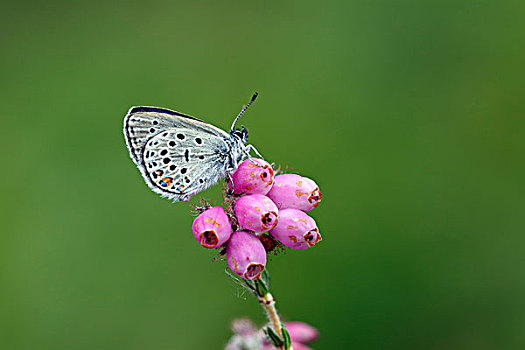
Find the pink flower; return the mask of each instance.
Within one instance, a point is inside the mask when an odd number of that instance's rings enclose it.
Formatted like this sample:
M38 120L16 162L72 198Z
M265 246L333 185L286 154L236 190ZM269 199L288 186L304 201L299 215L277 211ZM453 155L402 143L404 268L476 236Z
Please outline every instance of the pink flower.
M273 200L279 209L292 208L304 211L309 211L315 208L321 201L322 195L316 183L312 180L296 174L283 174L275 177L274 184L268 193L267 196Z
M287 246L294 249L306 249L314 245L322 239L315 221L305 213L296 209L283 209L279 211L279 220L277 224L270 232L270 234L282 243Z
M232 234L227 244L226 255L228 265L232 271L244 279L255 280L259 278L266 265L266 252L260 240L254 234L244 231L237 231Z
M257 232L266 232L275 227L278 221L278 207L267 197L260 194L253 194L240 197L236 202L234 208L239 224L242 228Z
M232 175L233 184L235 193L258 194L264 195L268 193L273 185L274 173L269 163L261 159L255 158L250 158L243 161Z
M286 328L289 333L291 340L295 342L306 343L310 343L314 341L318 338L319 334L318 330L312 326L303 322L296 321L294 322L285 322Z
M319 333L316 328L303 322L286 322L285 325L288 332L290 336L292 342L292 346L294 350L310 350L313 349L305 345L315 341L318 337ZM275 349L275 348L266 337L265 339L264 337L261 350L271 350Z
M228 218L223 208L219 206L217 206L206 210L202 213L194 220L192 228L195 237L202 246L209 249L218 247L224 243L230 238L231 232L231 226Z

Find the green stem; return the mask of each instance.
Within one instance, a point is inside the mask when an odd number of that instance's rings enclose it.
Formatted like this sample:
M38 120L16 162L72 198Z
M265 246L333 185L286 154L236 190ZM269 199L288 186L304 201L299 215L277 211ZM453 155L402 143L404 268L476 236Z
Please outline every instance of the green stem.
M281 329L281 322L277 310L275 306L275 301L271 293L268 293L263 296L258 298L261 305L265 311L272 325L273 330L282 338L283 336Z
M275 305L276 305L275 299L269 290L269 274L267 270L265 270L259 279L254 281L249 281L245 280L245 283L255 295L263 308L271 324L271 327L275 333L281 339L283 343L280 347L281 350L293 350L292 346L289 343L289 336L281 321ZM284 331L287 334L283 334L283 329Z

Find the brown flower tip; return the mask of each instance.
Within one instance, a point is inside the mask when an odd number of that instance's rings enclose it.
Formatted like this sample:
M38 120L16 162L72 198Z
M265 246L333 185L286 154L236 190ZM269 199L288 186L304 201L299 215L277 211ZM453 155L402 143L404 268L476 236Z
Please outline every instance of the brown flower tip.
M265 267L261 264L257 264L253 263L248 266L244 275L245 278L251 280L258 280L261 274Z
M322 194L317 187L311 193L308 198L308 202L315 207L317 207L321 201L322 197Z
M278 220L278 216L276 212L272 211L269 211L261 216L261 222L264 229L267 230L274 228L277 224Z
M200 244L205 247L208 248L212 248L216 246L219 240L218 239L216 232L213 230L206 230L208 231L203 231L200 235Z
M264 165L263 168L260 173L260 177L264 183L265 182L268 185L272 185L274 177L274 173L272 168L270 166L266 165Z
M305 233L304 238L307 243L310 247L314 245L318 242L322 240L321 236L318 231L318 228L314 228L309 231Z

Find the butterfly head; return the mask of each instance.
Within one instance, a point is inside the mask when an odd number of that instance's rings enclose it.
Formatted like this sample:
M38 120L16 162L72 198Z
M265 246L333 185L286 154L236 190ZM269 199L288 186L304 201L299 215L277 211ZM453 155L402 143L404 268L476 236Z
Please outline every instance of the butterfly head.
M230 135L239 140L244 144L247 142L248 137L248 133L247 129L243 126L241 126L241 129L234 129L230 131Z

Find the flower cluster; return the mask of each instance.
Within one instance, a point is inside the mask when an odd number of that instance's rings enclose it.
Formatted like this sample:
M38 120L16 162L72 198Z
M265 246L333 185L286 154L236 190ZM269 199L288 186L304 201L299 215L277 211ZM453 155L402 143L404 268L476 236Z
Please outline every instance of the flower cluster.
M294 249L305 249L311 247L322 239L316 223L306 212L311 211L320 203L322 196L317 185L313 180L294 174L286 174L274 176L274 172L269 162L256 158L249 158L241 163L232 175L229 184L229 191L233 200L224 200L229 207L225 210L220 206L212 207L204 211L195 219L192 227L195 238L205 248L225 247L228 266L234 273L245 279L257 280L266 266L267 252L262 242L271 237L288 247Z
M232 327L234 334L229 341L224 350L239 350L243 349L254 350L270 350L275 348L268 340L265 335L263 329L256 329L252 322L247 319L238 319L233 322ZM319 334L316 328L303 322L299 322L285 322L285 325L291 339L291 344L294 350L311 350L311 348L306 345L316 340Z

